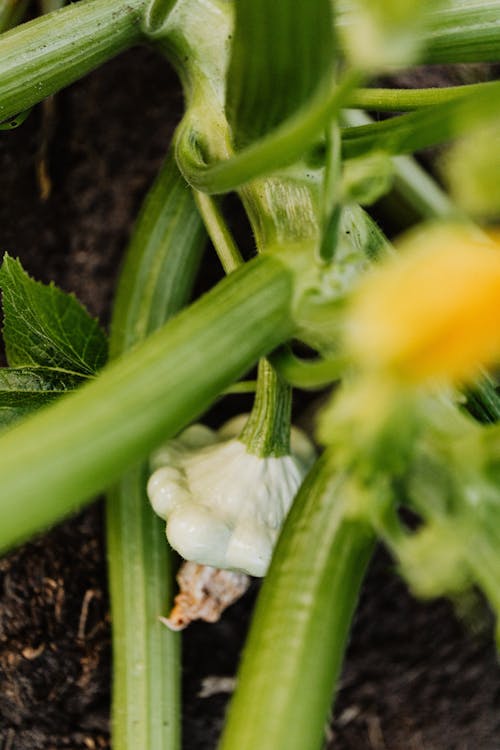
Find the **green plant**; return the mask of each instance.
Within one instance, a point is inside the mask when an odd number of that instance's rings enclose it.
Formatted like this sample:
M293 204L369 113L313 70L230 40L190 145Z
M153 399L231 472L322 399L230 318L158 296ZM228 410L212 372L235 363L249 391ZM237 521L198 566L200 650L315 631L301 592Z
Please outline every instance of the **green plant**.
M177 68L185 89L186 109L170 152L136 224L117 290L107 364L105 336L72 297L28 279L17 262L5 256L1 274L8 367L2 371L0 461L2 484L0 546L6 549L58 520L115 482L108 501L108 537L114 637L114 748L166 748L179 746L178 639L155 620L170 596L171 561L161 525L150 511L145 493L148 454L195 419L260 360L255 407L244 435L250 454L280 456L288 451L290 389L342 384L320 416L319 437L326 450L304 482L286 522L261 594L222 748L311 748L319 746L361 581L376 537L384 539L417 592L427 596L479 585L498 613L499 428L482 424L463 410L461 391L468 387L470 410L492 424L499 416L498 396L490 380L480 379L478 367L498 362L499 249L404 155L498 122L500 83L487 83L450 90L406 91L361 88L390 66L422 62L496 61L500 40L499 4L354 2L340 8L326 0L233 0L153 0L83 0L5 32L0 38L0 116L6 128L19 125L31 107L129 46L153 44ZM393 179L423 217L454 219L454 230L441 235L426 226L415 243L436 248L408 270L363 208L388 192ZM215 195L235 190L244 204L255 235L258 256L243 264ZM205 239L204 224L229 277L185 309ZM381 122L344 125L352 106L409 112ZM398 506L407 505L419 514L423 527L411 534L398 522ZM293 339L317 351L317 359L301 359L284 346ZM4 27L16 22L8 2L0 6ZM432 292L453 277L449 297ZM362 314L373 294L374 308L387 315ZM374 262L383 269L363 285ZM411 242L401 243L402 252L411 259ZM449 247L463 251L451 263ZM481 190L468 205L481 204ZM57 399L36 415L27 414ZM488 190L488 216L494 199Z

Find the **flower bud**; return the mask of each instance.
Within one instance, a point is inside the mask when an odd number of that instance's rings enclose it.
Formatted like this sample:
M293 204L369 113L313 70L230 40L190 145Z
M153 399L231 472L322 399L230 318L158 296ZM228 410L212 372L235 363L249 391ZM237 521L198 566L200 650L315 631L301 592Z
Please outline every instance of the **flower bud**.
M473 238L466 228L450 227L422 231L401 244L402 254L377 269L360 284L352 302L346 330L346 346L363 368L379 371L409 382L420 382L430 379L453 381L474 378L481 366L496 362L500 356L500 248L495 242Z

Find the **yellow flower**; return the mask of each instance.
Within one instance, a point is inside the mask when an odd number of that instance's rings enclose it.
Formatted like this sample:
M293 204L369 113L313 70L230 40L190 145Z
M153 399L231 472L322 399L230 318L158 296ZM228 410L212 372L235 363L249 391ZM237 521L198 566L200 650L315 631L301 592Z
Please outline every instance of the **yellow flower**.
M452 380L473 378L480 366L500 360L500 246L495 242L472 236L468 229L457 227L440 227L420 232L400 245L401 254L373 272L360 286L351 306L346 333L347 347L361 365L367 368L387 371L405 380L416 382L433 378Z

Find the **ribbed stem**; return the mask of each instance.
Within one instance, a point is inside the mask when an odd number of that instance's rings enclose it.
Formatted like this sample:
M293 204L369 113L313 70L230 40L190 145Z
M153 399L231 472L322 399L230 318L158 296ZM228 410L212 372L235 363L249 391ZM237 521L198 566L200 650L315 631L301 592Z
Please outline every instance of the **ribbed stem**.
M259 363L256 395L251 413L240 438L247 446L249 453L262 457L271 456L277 457L290 454L291 389L289 385L281 378L267 359L261 359Z
M0 33L5 31L18 24L23 18L29 4L29 0L0 0Z
M243 259L220 210L214 198L198 191L194 191L195 200L202 217L209 236L216 251L222 266L227 275L243 264Z
M154 447L177 432L208 408L221 391L245 373L256 361L292 335L295 329L291 311L295 273L277 257L263 256L252 261L226 278L207 294L117 361L107 366L95 380L0 436L0 474L2 478L0 549L4 549L53 523L111 484L131 465L145 458Z
M485 82L473 84L444 87L433 87L421 89L394 89L376 88L358 89L352 93L349 99L349 106L359 108L378 111L400 112L409 111L455 99L463 95L467 95L478 90L490 88L496 82Z
M500 0L466 0L454 0L453 2L445 3L433 13L432 22L425 34L425 48L422 62L427 64L442 63L497 62L500 39Z
M302 109L255 143L248 146L229 159L210 165L203 162L193 136L192 125L188 114L178 133L177 146L177 158L182 172L189 183L198 190L210 193L224 193L239 187L253 179L271 174L273 171L288 165L301 158L313 141L343 106L351 90L359 83L360 77L357 72L348 71L343 79L329 91L322 91L314 96L309 106Z
M373 547L373 534L366 525L349 518L345 488L345 477L336 473L331 457L323 456L306 479L295 501L282 533L269 571L264 581L244 654L237 687L219 750L318 750L323 744L324 730L344 652L361 582Z
M312 359L301 359L297 357L287 347L282 347L270 357L271 362L281 377L292 386L304 389L313 389L323 388L342 377L350 363L348 358L344 355L333 356L329 359L316 358Z
M113 658L112 742L114 750L135 750L140 747L158 750L177 750L180 746L180 636L166 629L158 620L158 615L167 611L172 599L173 568L170 550L165 538L164 525L152 512L145 491L149 468L144 464L128 470L108 494L107 511L107 547L112 619ZM127 253L114 306L110 347L112 356L116 357L142 340L176 312L187 300L199 262L205 234L190 191L176 169L173 159L168 157L142 208Z
M404 155L392 157L394 173L394 190L405 199L418 214L424 218L448 218L456 219L458 215L458 210L444 191L437 183L420 165L413 157ZM342 113L342 121L351 127L357 127L373 123L373 119L363 111L348 109Z
M385 120L358 127L344 129L342 135L343 157L350 158L363 155L374 149L380 149L392 154L412 152L433 145L437 144L466 133L479 124L500 114L500 82L494 82L489 87L476 89L471 93L416 111Z
M120 52L136 44L142 38L140 20L146 0L84 0L23 24L0 37L0 122L28 108L80 78Z

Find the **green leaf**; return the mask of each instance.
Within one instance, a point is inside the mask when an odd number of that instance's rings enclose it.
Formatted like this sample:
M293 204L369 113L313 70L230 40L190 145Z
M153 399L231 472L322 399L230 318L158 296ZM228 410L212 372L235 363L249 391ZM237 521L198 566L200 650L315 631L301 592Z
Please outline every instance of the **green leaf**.
M437 478L445 486L435 466L430 465L433 476L413 478L413 492L420 492L420 497L413 498L424 522L417 532L404 535L394 548L402 573L416 594L425 597L447 595L466 590L475 585L482 589L497 618L496 634L498 647L500 647L500 514L499 510L500 494L497 481L493 482L483 473L476 475L455 471L458 481L448 479L449 495L446 509L430 507ZM421 497L424 492L428 492L426 498Z
M5 255L0 271L0 283L3 293L4 323L3 331L8 362L11 367L35 366L63 370L74 374L93 375L105 364L107 356L107 345L106 338L97 321L92 318L72 294L64 293L52 284L48 286L33 280L23 269L20 262Z
M330 4L328 0L237 0L235 30L227 81L227 114L236 145L241 146L259 138L274 128L295 112L309 99L326 77L330 79L333 69L335 48Z
M0 373L0 428L4 428L37 409L49 404L56 398L64 393L74 389L84 381L83 377L48 368L1 368Z

